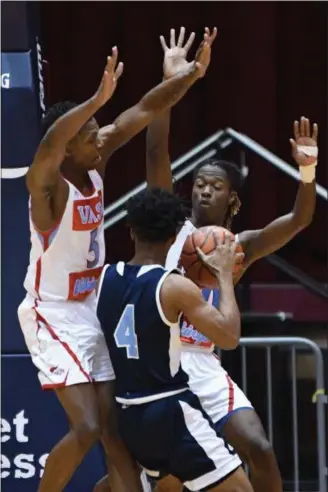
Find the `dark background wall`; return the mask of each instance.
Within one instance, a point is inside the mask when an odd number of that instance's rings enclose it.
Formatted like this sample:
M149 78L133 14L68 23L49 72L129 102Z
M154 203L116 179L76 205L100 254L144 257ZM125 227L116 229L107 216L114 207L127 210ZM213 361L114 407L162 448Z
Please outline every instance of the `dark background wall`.
M94 92L100 79L106 57L113 45L119 46L120 59L125 62L125 71L113 100L99 113L99 123L106 124L122 111L137 101L148 90L161 80L162 55L159 40L159 34L168 35L170 28L184 26L189 30L196 30L199 39L204 26L218 26L219 32L208 75L194 87L174 110L171 135L171 152L173 160L219 128L230 126L248 135L287 161L291 162L289 142L293 120L303 115L318 123L320 134L320 161L317 173L319 183L327 188L327 2L87 2L41 2L42 35L44 54L49 63L48 83L48 103L63 99L84 100ZM261 227L277 216L291 210L297 187L295 182L260 159L250 156L247 161L250 169L246 192L250 198L235 225L236 230ZM319 198L316 215L312 225L282 251L283 256L319 280L327 281L327 204ZM145 178L145 137L142 133L112 158L106 177L106 203L110 203ZM122 223L107 232L108 260L116 260L132 253L127 231ZM252 268L251 279L257 281L287 280L263 260ZM190 183L187 179L178 189L185 195L189 193Z

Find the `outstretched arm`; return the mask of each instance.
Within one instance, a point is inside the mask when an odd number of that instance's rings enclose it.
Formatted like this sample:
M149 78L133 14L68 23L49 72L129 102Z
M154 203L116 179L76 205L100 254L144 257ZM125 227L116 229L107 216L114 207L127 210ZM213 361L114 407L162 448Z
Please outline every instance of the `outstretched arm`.
M300 183L293 210L288 214L278 218L261 230L249 231L245 231L239 234L239 240L242 245L245 255L244 268L246 268L255 261L274 252L282 247L291 240L294 236L311 223L315 208L316 197L315 182L315 167L317 163L317 157L318 153L317 144L318 128L316 124L313 125L312 134L309 120L302 117L300 122L294 121L294 136L295 140L291 139L292 153L294 159L298 165L300 170Z
M67 145L79 131L82 127L111 97L115 90L119 78L123 70L123 66L120 62L116 70L117 54L116 46L112 52L112 57L108 57L107 62L100 86L94 96L65 114L56 121L50 128L42 139L40 143L26 177L27 186L31 196L33 220L36 226L43 230L50 229L58 217L53 215L61 215L65 206L68 194L68 188L67 184L60 174L60 167L64 159ZM60 195L60 207L54 206L53 200L58 198Z
M169 109L180 100L191 86L198 78L202 77L204 60L208 58L210 49L209 45L205 43L198 57L192 62L187 64L184 69L176 73L170 78L164 81L149 92L134 106L123 113L115 120L113 124L105 127L100 130L103 140L104 146L103 150L104 162L106 162L110 155L117 149L146 127L157 116L164 111Z
M146 153L147 181L148 185L164 188L172 191L173 187L172 179L171 164L169 148L170 111L167 110L154 119L148 127L146 143L147 147ZM170 32L170 49L166 44L162 35L160 38L164 53L164 61L163 65L164 79L168 79L183 71L190 65L186 59L189 50L195 38L195 33L191 33L186 43L184 45L185 32L185 28L181 27L179 37L177 43L174 28ZM199 47L196 56L196 60L200 60L202 64L202 75L203 77L210 62L210 57L211 51L206 52L209 55L205 58L201 56L202 50L205 43L209 45L210 49L218 31L214 28L212 35L206 27L203 41Z

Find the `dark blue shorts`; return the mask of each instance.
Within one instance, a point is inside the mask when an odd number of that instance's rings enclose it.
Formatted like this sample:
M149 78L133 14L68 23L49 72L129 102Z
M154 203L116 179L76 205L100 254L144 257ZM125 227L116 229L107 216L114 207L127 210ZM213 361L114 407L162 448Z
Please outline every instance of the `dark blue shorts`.
M203 409L198 398L188 389L187 391L169 397L138 405L126 405L118 404L119 410L119 426L121 435L127 447L136 461L142 466L150 477L161 478L170 474L178 478L190 491L208 490L222 481L241 465L238 456L230 454L225 446L224 442L208 416Z

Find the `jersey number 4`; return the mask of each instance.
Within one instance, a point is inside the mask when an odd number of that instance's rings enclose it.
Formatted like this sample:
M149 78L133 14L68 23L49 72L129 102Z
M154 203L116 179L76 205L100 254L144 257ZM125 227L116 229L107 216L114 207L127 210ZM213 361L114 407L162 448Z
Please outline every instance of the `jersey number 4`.
M138 341L137 336L135 332L135 319L134 304L128 304L125 308L118 323L114 333L114 337L117 347L126 349L127 358L132 359L138 359L139 357Z

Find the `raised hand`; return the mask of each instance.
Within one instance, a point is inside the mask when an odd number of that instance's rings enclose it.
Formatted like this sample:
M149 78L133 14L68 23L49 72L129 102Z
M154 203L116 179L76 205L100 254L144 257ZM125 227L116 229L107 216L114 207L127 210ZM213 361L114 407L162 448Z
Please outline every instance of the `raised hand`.
M203 77L210 62L211 48L213 42L217 34L217 31L215 27L211 35L208 28L205 29L203 40L197 51L195 59L193 62L188 62L186 58L189 50L192 45L195 38L195 32L191 33L186 43L184 45L185 33L185 28L181 26L177 43L176 41L175 29L171 29L170 34L170 47L168 47L163 36L160 36L160 40L164 51L164 61L163 66L164 78L170 78L186 70L196 63L201 77Z
M204 254L201 249L197 248L197 252L199 256L202 261L209 269L215 273L220 273L227 271L232 273L235 263L241 263L244 257L243 253L236 253L237 243L231 238L230 234L225 234L224 236L220 236L214 232L213 233L216 243L216 248L213 254L208 255Z
M294 121L294 139L289 139L292 147L292 156L298 165L299 166L307 166L313 164L317 161L317 151L318 127L315 122L312 126L312 132L311 129L311 124L309 119L302 117L300 121ZM313 150L309 149L302 149L302 147L306 147L313 148Z
M123 64L121 61L117 66L118 52L117 47L112 47L112 56L107 57L107 61L106 65L101 82L97 91L94 96L95 100L99 106L103 106L112 96L117 86L118 79L122 75L123 71Z
M181 26L178 41L176 44L176 38L175 29L170 29L170 47L168 47L163 36L160 36L160 40L162 47L164 51L164 57L163 68L164 78L168 79L184 71L188 68L190 64L186 61L187 54L189 50L193 43L195 36L194 32L191 33L186 43L184 45L185 32L185 28Z
M200 65L201 78L205 75L207 69L210 63L211 57L211 47L217 35L217 28L215 27L211 34L208 26L205 29L203 40L198 49L195 56L195 61Z

